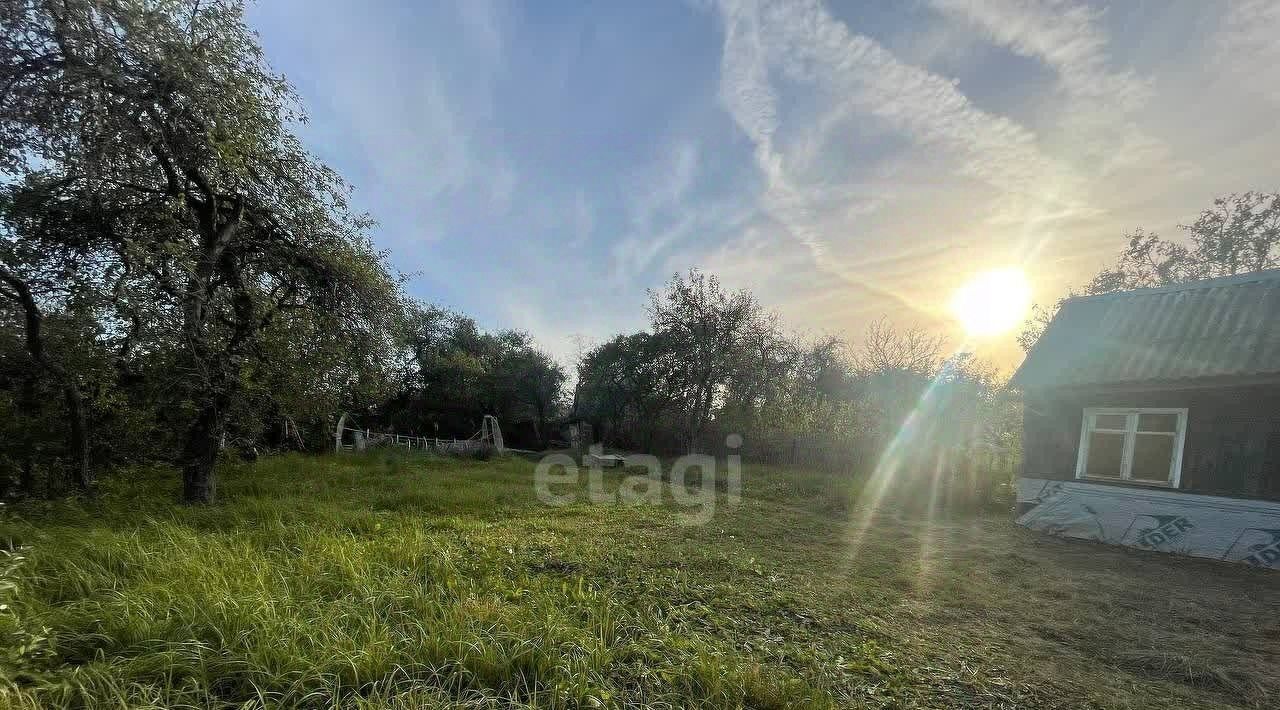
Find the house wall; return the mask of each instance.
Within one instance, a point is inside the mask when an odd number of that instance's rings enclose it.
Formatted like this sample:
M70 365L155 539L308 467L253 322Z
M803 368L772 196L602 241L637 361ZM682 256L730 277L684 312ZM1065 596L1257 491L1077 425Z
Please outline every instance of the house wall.
M1056 480L1074 479L1084 407L1172 407L1188 409L1180 491L1280 500L1280 384L1254 386L1134 391L1115 388L1111 389L1027 392L1024 398L1023 478Z

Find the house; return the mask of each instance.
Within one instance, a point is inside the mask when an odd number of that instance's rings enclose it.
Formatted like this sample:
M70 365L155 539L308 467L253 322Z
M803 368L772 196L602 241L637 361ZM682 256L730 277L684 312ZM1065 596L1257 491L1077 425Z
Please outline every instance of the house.
M1053 534L1280 568L1280 269L1171 286L1067 299L1011 381L1024 395L1024 459L1017 492L1019 524Z

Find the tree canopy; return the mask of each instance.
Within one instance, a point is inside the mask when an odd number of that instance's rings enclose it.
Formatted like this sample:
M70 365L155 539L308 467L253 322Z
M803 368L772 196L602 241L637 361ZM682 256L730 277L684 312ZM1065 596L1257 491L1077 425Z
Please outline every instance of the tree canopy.
M1113 265L1104 268L1083 287L1083 294L1097 294L1170 285L1191 281L1242 274L1280 267L1280 192L1249 192L1230 194L1216 199L1189 224L1178 226L1183 235L1180 239L1167 239L1139 227L1125 236L1126 246ZM1051 309L1037 307L1019 337L1019 343L1025 351L1031 349L1056 311L1056 306Z
M1191 223L1179 226L1185 238L1177 241L1162 239L1157 234L1138 229L1127 236L1128 244L1115 265L1102 270L1086 287L1087 292L1093 294L1158 286L1264 270L1280 266L1280 193L1246 192L1219 197Z
M367 411L367 419L376 425L427 435L466 438L479 430L484 414L497 416L508 439L518 445L541 448L552 436L548 424L562 415L565 368L536 346L527 332L508 330L487 333L470 317L436 306L412 303L408 308L401 339L401 374L390 399Z
M734 434L744 437L754 458L775 459L800 442L839 450L834 459L848 465L857 460L875 461L894 442L909 442L909 455L895 454L897 464L915 471L954 471L978 449L1013 450L1017 408L992 368L964 355L946 357L941 339L917 328L899 328L884 320L871 324L859 345L851 347L835 336L805 337L785 332L780 318L764 309L748 291L726 292L716 278L694 271L673 276L665 288L650 295L649 330L615 337L587 351L579 361L573 416L589 422L600 440L615 446L653 452L719 451Z
M369 220L349 212L345 183L306 151L289 127L306 118L287 83L268 69L239 2L165 3L7 0L0 43L0 83L7 87L0 113L0 170L17 177L5 185L3 260L10 304L79 313L96 325L88 343L114 359L117 382L163 381L172 385L159 394L165 422L183 433L169 445L180 451L186 500L207 503L214 495L213 468L231 417L262 393L271 393L269 406L285 410L317 396L331 404L364 386L370 348L389 339L399 294L396 280L365 234ZM57 363L68 355L45 354L41 369L71 392L89 384ZM311 368L304 387L282 388L304 362Z

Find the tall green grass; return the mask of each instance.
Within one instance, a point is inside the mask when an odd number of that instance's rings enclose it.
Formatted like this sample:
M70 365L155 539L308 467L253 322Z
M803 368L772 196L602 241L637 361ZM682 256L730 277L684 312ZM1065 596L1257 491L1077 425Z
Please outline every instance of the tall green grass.
M1053 540L1014 528L1006 517L925 516L888 509L867 519L858 481L846 475L782 467L748 467L741 503L732 509L722 497L710 523L690 528L670 495L658 506L591 505L545 506L535 499L532 462L506 458L481 461L372 453L325 457L286 456L223 466L220 504L196 509L177 505L177 475L164 469L129 470L106 480L100 496L90 501L30 501L0 515L0 708L528 708L1273 707L1280 685L1272 651L1280 587L1263 571ZM619 486L623 472L609 472L605 486Z
M223 505L196 510L171 504L172 475L164 471L139 471L111 482L97 502L43 504L5 522L2 535L29 558L10 574L10 622L53 629L45 651L7 666L4 696L11 705L37 707L503 707L576 708L614 705L625 699L654 707L693 705L771 707L827 704L823 693L781 667L766 671L732 646L694 631L664 599L654 597L641 607L624 606L599 589L600 582L546 564L564 534L592 534L572 523L581 512L537 509L545 518L516 538L502 523L534 505L529 463L517 461L487 463L371 455L336 459L285 457L227 471Z

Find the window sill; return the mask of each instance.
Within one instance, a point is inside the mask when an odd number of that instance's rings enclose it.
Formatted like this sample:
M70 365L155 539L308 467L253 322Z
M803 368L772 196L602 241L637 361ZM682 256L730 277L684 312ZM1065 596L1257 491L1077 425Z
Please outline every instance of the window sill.
M1075 479L1080 481L1128 487L1145 488L1168 490L1178 490L1178 488L1167 482L1144 481L1132 479L1125 479L1113 477L1091 476L1082 476Z

